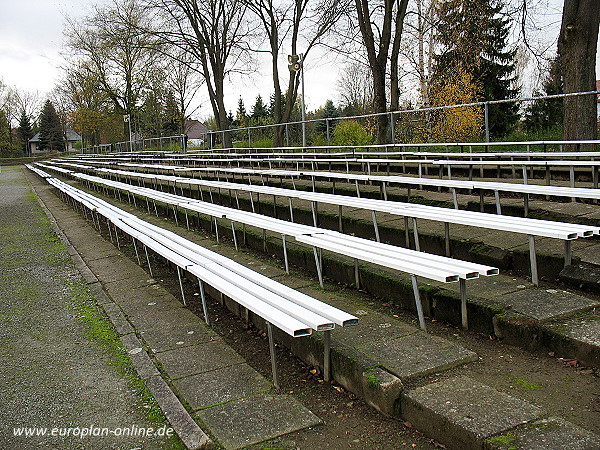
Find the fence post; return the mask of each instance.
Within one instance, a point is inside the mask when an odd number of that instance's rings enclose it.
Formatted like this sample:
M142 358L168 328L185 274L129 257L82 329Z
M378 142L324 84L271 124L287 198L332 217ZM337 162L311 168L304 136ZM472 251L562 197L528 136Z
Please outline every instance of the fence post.
M485 126L486 142L490 142L489 120L489 103L485 101L484 108L484 114Z

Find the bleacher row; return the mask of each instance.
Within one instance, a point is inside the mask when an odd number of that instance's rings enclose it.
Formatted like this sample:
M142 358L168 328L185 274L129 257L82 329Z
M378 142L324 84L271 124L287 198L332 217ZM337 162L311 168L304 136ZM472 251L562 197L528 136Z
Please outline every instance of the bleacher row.
M364 261L410 274L420 326L425 330L425 324L416 277L421 277L446 283L459 281L461 293L461 307L463 327L468 326L467 307L466 280L498 274L497 268L407 249L352 236L334 231L287 221L255 213L227 207L158 190L74 172L68 169L37 163L43 167L91 183L135 195L177 209L204 214L214 220L218 218L230 220L234 241L237 245L235 227L236 223L252 226L281 235L287 270L286 236L291 236L298 242L312 246L319 280L323 286L323 276L320 251L323 249L353 258L356 268L358 259Z
M268 186L214 181L153 173L138 172L101 168L96 172L108 176L120 177L128 180L147 181L154 186L167 185L176 191L177 187L203 187L232 190L236 192L243 191L250 193L250 200L254 209L253 193L287 197L290 203L290 215L293 221L292 198L311 202L313 214L313 225L317 226L316 206L319 202L338 206L341 221L342 207L362 208L371 212L376 239L380 241L376 212L381 212L404 217L408 243L408 218L412 218L413 231L416 251L420 250L417 223L417 219L422 219L443 222L445 226L446 256L449 256L450 224L456 224L528 235L532 281L536 286L539 282L535 244L534 237L543 237L563 240L565 244L565 266L570 264L572 258L571 241L581 237L589 237L600 234L600 228L591 226L560 222L491 214L407 203L330 194L278 188ZM56 162L59 164L83 170L91 170L91 165ZM319 172L310 176L327 177L345 175L331 172ZM379 178L373 176L351 175L371 180ZM544 186L531 186L541 194ZM144 170L151 170L153 166L144 164ZM579 191L596 191L591 189L574 188ZM600 191L596 194L586 192L581 195L600 195ZM159 171L166 166L157 166ZM239 169L247 173L249 169ZM524 185L516 185L517 190ZM569 188L557 188L562 191ZM378 177L387 179L392 177ZM507 185L509 183L495 183ZM424 181L418 178L417 182ZM510 188L504 185L503 189Z
M185 271L197 278L202 301L205 320L209 322L204 282L247 309L261 317L267 322L271 344L273 338L271 324L293 337L309 336L313 330L325 332L324 372L326 379L330 378L330 332L336 325L344 327L358 324L358 318L307 295L286 286L219 254L207 249L163 228L153 225L111 204L66 183L35 167L28 165L27 167L43 178L63 194L87 209L92 215L103 217L107 224L120 231L131 238L133 243L140 242L146 252L147 261L150 266L147 249L150 249L176 266L182 291L183 302L186 302L181 280L181 270ZM273 379L277 387L276 367L273 363ZM275 358L273 345L271 345L271 358Z

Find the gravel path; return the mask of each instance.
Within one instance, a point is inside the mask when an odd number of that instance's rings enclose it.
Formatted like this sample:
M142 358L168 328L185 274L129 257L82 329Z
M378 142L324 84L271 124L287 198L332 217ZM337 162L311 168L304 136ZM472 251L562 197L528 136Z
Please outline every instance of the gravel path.
M157 436L141 438L142 428L153 427L156 431L167 425L140 393L141 383L135 378L118 348L107 344L113 333L102 316L62 242L53 232L48 219L29 188L19 167L3 167L0 176L0 448L169 448L179 446L176 440ZM47 435L31 437L15 436L15 427L45 427ZM80 436L90 432L94 434L103 433L109 436ZM71 436L49 436L56 426L55 433ZM133 432L137 437L124 436Z

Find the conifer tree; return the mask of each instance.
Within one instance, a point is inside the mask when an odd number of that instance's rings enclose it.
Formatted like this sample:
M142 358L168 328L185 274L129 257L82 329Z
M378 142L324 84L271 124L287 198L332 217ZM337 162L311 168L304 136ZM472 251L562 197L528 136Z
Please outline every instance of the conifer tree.
M439 2L437 13L438 17L436 40L441 46L434 58L434 67L432 77L432 89L438 89L460 69L469 75L478 89L479 101L485 101L515 98L520 90L516 88L515 61L516 49L508 49L509 20L502 15L504 5L501 0L447 0ZM491 136L503 137L511 131L518 119L518 106L514 103L505 103L489 107L489 123Z
M238 107L236 113L236 119L238 126L242 128L247 126L247 114L245 106L242 98L240 97L238 101Z
M339 111L335 106L332 100L327 100L324 105L320 117L324 119L331 119L339 117ZM318 132L325 133L327 130L327 124L325 120L319 121L316 125L316 129ZM337 122L338 121L333 120L329 120L329 131L332 132Z
M64 142L64 137L60 119L51 101L50 100L46 100L41 113L39 121L40 139L39 149L52 152L59 151L64 151L65 147Z
M525 116L523 122L524 128L529 131L534 131L545 130L562 125L563 117L563 102L561 98L549 99L538 100L529 104L525 110ZM563 82L560 64L558 57L551 61L550 68L542 87L542 91L535 91L534 96L563 94Z
M267 107L264 103L261 95L258 95L252 108L251 113L251 117L257 122L264 118L268 117Z
M29 140L34 136L32 125L29 118L23 109L21 113L19 120L19 124L17 130L17 134L19 141L21 149L25 155L29 154Z

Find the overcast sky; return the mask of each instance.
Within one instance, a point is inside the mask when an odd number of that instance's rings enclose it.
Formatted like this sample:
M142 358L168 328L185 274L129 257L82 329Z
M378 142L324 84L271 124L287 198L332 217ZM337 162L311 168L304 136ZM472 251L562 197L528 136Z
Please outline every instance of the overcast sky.
M60 55L63 39L63 30L66 25L65 16L74 17L82 17L89 13L90 4L106 3L111 0L0 0L0 78L5 84L29 91L38 91L43 96L51 90L60 76L60 67L62 60ZM327 60L315 58L316 53L310 54L305 67L307 110L313 110L324 104L327 99L337 100L336 81L338 77L338 69L344 64L339 57L332 61L330 56ZM266 72L245 80L235 80L235 86L229 86L226 102L227 107L235 113L238 98L242 96L248 111L254 102L255 97L260 93L266 102L272 90L270 74ZM561 0L550 0L554 5L554 30L547 31L548 35L557 35L560 23ZM204 106L196 118L205 119L210 113L209 102L204 94L200 100ZM597 73L600 77L600 64L597 62Z

